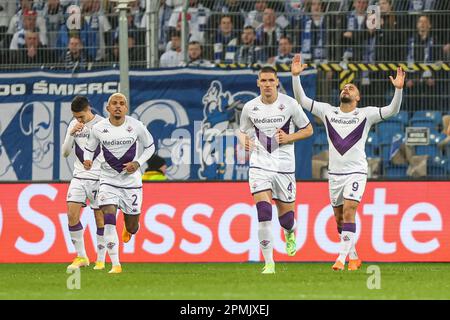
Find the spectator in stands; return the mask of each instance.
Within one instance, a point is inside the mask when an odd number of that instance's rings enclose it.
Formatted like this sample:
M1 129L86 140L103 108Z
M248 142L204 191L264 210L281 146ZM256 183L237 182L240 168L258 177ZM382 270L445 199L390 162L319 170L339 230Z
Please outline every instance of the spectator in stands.
M112 29L108 20L101 10L99 0L80 0L81 8L81 29L77 30L68 30L67 26L63 24L58 35L57 46L59 48L67 48L70 36L78 33L84 45L87 61L99 61L104 59L106 55L106 46L110 45L112 41L111 31Z
M158 15L159 19L158 20L158 45L159 53L162 54L165 50L167 44L169 40L169 21L173 11L172 7L168 5L166 0L160 0L159 10ZM146 29L146 19L142 19L142 27Z
M181 33L178 31L176 31L172 33L171 38L171 46L170 50L166 51L160 58L160 67L174 67L179 66L182 61L183 61L183 57L181 45Z
M367 42L368 34L366 24L366 19L368 3L368 0L354 0L353 4L354 10L347 15L347 23L346 30L343 34L343 43L346 48L342 58L344 62L351 61L362 61L365 45Z
M436 43L434 34L432 32L432 26L428 16L423 15L418 18L416 27L417 29L416 33L409 38L408 43L408 49L407 60L408 64L421 63L429 64L440 59L439 52L439 48ZM415 110L420 107L428 109L440 107L431 101L431 100L435 98L437 93L435 92L436 84L432 69L426 71L410 72L406 85L409 100L407 105Z
M237 47L237 34L234 28L232 19L230 15L225 15L221 17L219 27L215 34L213 41L214 45L214 63L233 63Z
M9 0L0 0L0 48L6 48L9 46L9 42L6 39L6 35L9 25L11 17L14 16L16 10L15 3Z
M236 51L235 59L234 59L236 63L251 65L257 63L266 63L262 59L262 51L260 47L256 45L256 36L254 27L248 24L244 29L241 35L241 40L239 45Z
M276 15L275 11L271 8L266 8L264 11L263 20L262 24L256 28L256 44L262 46L264 49L264 60L268 60L273 57L277 56L277 52L278 44L280 39L283 34L283 29L276 24Z
M61 25L65 23L64 10L60 3L60 0L48 0L45 4L41 14L45 20L46 24L47 35L48 41L48 48L55 48L57 44L57 38Z
M198 0L189 0L189 6L187 12L187 17L189 29L189 33L198 41L203 44L205 36L204 33L210 14L210 10L202 5ZM181 17L182 7L174 9L168 23L169 28L176 29L179 22L181 22Z
M23 19L22 28L15 32L13 36L9 47L11 50L15 50L23 48L25 44L25 31L38 31L39 37L39 41L42 46L47 46L47 38L46 27L42 28L42 29L37 26L37 12L32 10L27 10L23 12Z
M42 66L43 64L52 60L50 54L52 52L46 52L42 46L39 41L38 33L34 31L28 30L25 32L25 36L24 40L25 42L23 49L17 50L17 54L11 54L12 62L18 65L22 65L27 68L31 67Z
M256 2L255 0L254 10L250 11L246 17L245 21L245 25L247 26L251 26L256 29L258 26L262 24L263 20L264 11L267 7L267 0L257 0Z
M167 180L166 174L167 168L166 161L155 153L147 162L147 167L143 175L142 176L142 180L145 181L162 181Z
M136 44L136 40L133 34L128 35L128 58L130 67L145 67L145 54L144 49ZM119 40L118 38L115 42L113 47L110 53L105 60L107 66L111 66L114 68L118 68L120 60L120 55Z
M179 66L185 67L214 67L214 65L210 61L203 58L202 49L200 42L196 41L191 41L188 45L188 61L187 63L183 62L181 62Z
M322 1L318 0L311 0L306 7L306 11L308 14L304 15L301 28L302 31L301 36L301 49L302 57L305 62L324 63L328 62L327 41L328 36L327 23L327 16L323 15L322 5Z
M242 30L244 26L245 19L247 14L243 7L243 1L237 0L224 0L220 1L215 1L216 6L214 11L219 12L220 16L225 14L231 16L232 18L233 25L236 30Z
M294 56L293 52L293 47L291 39L287 36L282 36L279 41L278 54L273 60L269 60L268 63L283 64L291 64L292 60Z
M72 36L69 41L68 47L66 52L62 58L63 69L74 72L85 71L88 67L84 51L82 40L78 37Z
M401 30L397 15L393 11L392 0L380 0L379 3L381 16L380 29L375 31L376 41L376 51L375 58L376 62L398 62L403 61L406 53L406 50L404 44L405 42L404 31Z
M11 36L15 33L21 29L23 29L23 13L27 11L35 11L33 7L33 0L20 0L20 8L15 15L11 18L9 26L7 33ZM45 21L42 17L38 15L36 19L36 24L38 29L46 34L45 29ZM43 43L45 45L46 43L47 42Z

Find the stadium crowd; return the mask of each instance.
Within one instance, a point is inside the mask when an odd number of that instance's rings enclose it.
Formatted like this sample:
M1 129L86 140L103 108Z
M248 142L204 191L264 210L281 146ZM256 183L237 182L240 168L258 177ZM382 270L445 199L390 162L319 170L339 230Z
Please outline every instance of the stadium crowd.
M394 61L428 63L436 61L448 61L450 56L449 19L450 2L443 0L349 0L339 1L301 0L279 1L258 0L254 1L224 0L189 0L187 15L189 34L188 61L183 61L181 40L182 0L160 0L159 11L158 42L161 67L192 66L210 66L216 63L289 63L295 52L301 52L306 62L344 62L353 61L367 63ZM11 68L32 64L52 66L68 70L84 70L90 68L116 66L119 60L118 39L118 13L115 9L116 2L101 0L0 0L0 35L1 63ZM128 17L130 62L132 67L142 67L146 66L145 43L146 24L145 13L146 0L139 0L131 3ZM380 29L369 30L366 25L367 7L374 4L380 5L381 17ZM73 24L70 17L75 11L73 5L80 7L81 19L79 25Z

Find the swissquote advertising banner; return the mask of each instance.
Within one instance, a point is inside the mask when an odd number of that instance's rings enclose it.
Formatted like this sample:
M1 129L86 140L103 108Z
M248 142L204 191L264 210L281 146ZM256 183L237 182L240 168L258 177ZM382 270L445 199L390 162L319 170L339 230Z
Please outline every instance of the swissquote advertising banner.
M257 237L257 213L246 182L187 182L181 183L144 183L144 197L139 232L129 243L120 245L120 256L122 262L241 262L262 260ZM450 182L369 182L357 213L357 248L363 261L450 261L450 217L448 205ZM68 230L65 200L68 184L0 184L0 263L31 262L70 262L75 254ZM297 239L298 253L293 257L288 257L284 250L284 239L277 218L275 205L273 217L275 261L335 261L339 250L339 241L332 209L329 202L326 182L299 182L297 186L296 214L297 220ZM87 252L91 260L95 260L95 221L91 208L85 208L80 219L85 227L85 241ZM119 212L117 229L120 235L123 224L123 217Z
M168 166L167 175L170 180L246 180L248 176L248 162L241 146L237 143L234 132L238 125L242 108L245 103L259 95L259 89L256 85L257 71L248 69L242 70L203 70L183 68L182 69L130 72L130 115L144 123L154 137L158 154L166 160ZM67 127L72 118L70 103L76 94L86 95L97 113L107 116L106 105L109 96L119 90L119 72L114 70L74 74L42 72L2 73L0 77L0 181L57 180L71 180L74 160L74 154L67 158L62 157L60 150ZM296 142L296 177L303 179L311 178L312 138ZM309 97L315 97L315 87L316 73L312 70L302 73L302 84ZM290 72L279 73L281 91L293 96Z

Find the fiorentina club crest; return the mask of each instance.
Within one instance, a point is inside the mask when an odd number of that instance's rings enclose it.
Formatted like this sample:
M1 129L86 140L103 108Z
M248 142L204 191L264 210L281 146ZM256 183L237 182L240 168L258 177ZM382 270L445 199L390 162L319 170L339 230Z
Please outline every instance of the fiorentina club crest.
M130 133L133 129L130 125L127 129L128 132Z
M280 111L283 111L286 107L282 104L278 107Z

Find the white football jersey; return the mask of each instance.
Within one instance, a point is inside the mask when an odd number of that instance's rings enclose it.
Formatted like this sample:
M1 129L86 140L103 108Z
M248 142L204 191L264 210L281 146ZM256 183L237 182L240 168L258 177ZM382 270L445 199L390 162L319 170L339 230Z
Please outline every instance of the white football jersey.
M336 174L363 173L367 174L368 170L368 165L365 152L365 145L369 131L372 125L384 120L381 113L381 108L375 107L371 107L357 108L351 112L345 113L338 107L334 107L329 104L313 101L310 111L322 120L326 129L329 147L329 174Z
M76 157L74 164L73 177L84 179L91 179L98 180L100 175L100 167L103 157L101 152L100 147L96 148L93 157L93 165L91 170L85 170L83 165L84 157L84 149L88 140L91 131L93 126L94 125L104 119L104 118L96 114L93 119L84 125L83 129L72 136L70 134L71 131L78 122L78 120L74 119L69 123L66 134L65 140L63 146L67 145L70 149L74 148L75 153Z
M119 126L112 125L109 119L105 119L93 126L90 137L85 149L85 159L92 159L92 155L99 144L103 153L104 161L101 166L100 184L107 184L115 187L126 188L138 188L142 186L141 173L140 169L131 174L127 173L124 169L124 164L135 161L139 162L141 166L151 157L155 150L154 141L152 136L142 122L127 115L123 124ZM143 153L138 157L138 142L142 144L144 149Z
M240 120L240 131L250 136L255 142L255 150L251 152L250 161L250 168L256 168L283 173L295 173L295 164L294 143L280 145L276 142L275 135L278 129L282 129L285 133L290 134L295 132L295 127L302 129L306 127L310 122L308 118L299 105L296 100L282 93L278 93L278 99L272 104L264 104L261 100L261 95L255 98L244 105Z

